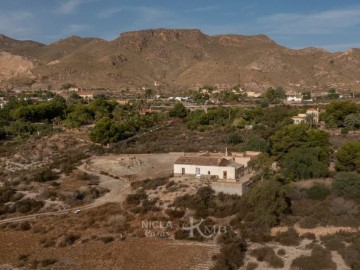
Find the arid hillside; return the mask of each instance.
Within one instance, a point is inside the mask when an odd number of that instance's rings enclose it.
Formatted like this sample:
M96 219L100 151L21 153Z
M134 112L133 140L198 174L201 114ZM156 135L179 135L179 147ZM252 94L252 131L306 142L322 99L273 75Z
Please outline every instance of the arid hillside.
M157 29L123 33L112 42L96 38L82 38L75 36L46 45L31 41L17 41L2 35L0 37L0 51L11 53L7 57L9 63L21 55L26 67L21 63L17 64L10 63L4 65L0 79L1 86L31 86L35 88L51 85L54 89L66 83L73 83L83 88L101 88L118 89L124 87L154 86L156 81L156 87L187 88L197 85L212 84L239 84L247 89L262 90L270 86L282 86L288 89L318 91L330 87L345 89L360 90L360 83L358 75L360 70L360 49L351 49L345 52L330 53L319 48L307 48L299 50L292 50L279 45L264 35L249 36L235 35L207 36L198 30L177 30ZM31 60L32 66L26 63ZM14 69L14 65L18 65L18 69Z

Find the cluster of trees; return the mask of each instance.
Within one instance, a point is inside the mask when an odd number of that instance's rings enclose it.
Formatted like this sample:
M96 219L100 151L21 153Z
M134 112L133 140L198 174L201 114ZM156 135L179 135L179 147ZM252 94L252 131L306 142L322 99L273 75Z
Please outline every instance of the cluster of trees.
M76 93L73 93L67 101L59 95L47 100L40 101L36 99L14 98L10 99L4 108L0 109L0 140L9 137L16 137L25 138L35 133L48 133L53 129L53 125L61 125L67 128L78 128L82 126L96 123L95 127L90 134L90 138L96 142L103 143L115 142L131 135L139 131L143 128L149 127L164 119L166 115L159 113L152 113L148 115L141 116L138 111L139 107L136 105L119 105L116 101L107 99L105 96L98 96L90 101L85 101L79 97Z
M141 129L145 129L151 127L155 124L160 122L165 119L165 115L158 113L154 113L147 115L142 115L136 114L121 121L117 121L116 119L108 117L104 117L97 121L93 129L90 131L89 136L92 141L103 144L114 143L132 136Z
M289 178L294 180L318 177L325 177L328 173L329 159L331 152L331 146L328 133L322 130L309 128L309 126L305 124L301 124L297 125L290 125L286 126L277 132L271 137L272 153L280 163L283 169L283 174Z
M357 104L351 101L342 101L338 100L332 102L325 107L326 111L321 115L321 117L329 128L335 128L337 127L342 128L346 128L350 130L360 128L360 119L359 108Z
M273 134L275 130L277 130L285 125L292 123L291 117L298 113L297 109L286 106L279 106L272 108L265 108L257 107L249 109L241 108L236 108L220 107L214 109L210 109L206 112L202 110L190 111L187 116L187 124L190 129L204 130L210 128L222 126L231 126L242 130L247 125L251 125L265 137L263 138L269 138L269 134Z
M270 103L275 104L273 103L278 103L282 100L285 99L285 91L282 87L278 87L274 89L275 88L269 87L271 88L268 88L265 94L265 99Z

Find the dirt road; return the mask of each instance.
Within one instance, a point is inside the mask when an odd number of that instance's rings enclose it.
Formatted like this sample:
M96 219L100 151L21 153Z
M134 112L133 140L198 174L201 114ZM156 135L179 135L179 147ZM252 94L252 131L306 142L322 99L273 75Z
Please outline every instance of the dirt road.
M91 170L87 167L86 163L85 163L77 168L84 172L98 176L100 180L99 183L100 186L108 189L110 191L103 196L96 199L91 203L83 206L66 209L57 211L45 212L34 214L18 217L16 217L0 220L0 225L3 224L9 223L26 221L34 219L43 217L60 215L73 213L90 209L100 206L104 204L113 202L118 203L122 203L131 190L130 185L125 179L116 179L106 175L103 175L95 171Z

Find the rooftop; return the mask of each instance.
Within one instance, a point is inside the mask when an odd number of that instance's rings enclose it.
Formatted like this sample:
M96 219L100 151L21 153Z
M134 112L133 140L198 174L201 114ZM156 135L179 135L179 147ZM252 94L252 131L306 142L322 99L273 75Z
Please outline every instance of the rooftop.
M193 165L204 166L218 166L223 167L228 166L229 162L227 159L223 158L212 157L194 156L182 156L184 157L180 157L176 160L175 164Z

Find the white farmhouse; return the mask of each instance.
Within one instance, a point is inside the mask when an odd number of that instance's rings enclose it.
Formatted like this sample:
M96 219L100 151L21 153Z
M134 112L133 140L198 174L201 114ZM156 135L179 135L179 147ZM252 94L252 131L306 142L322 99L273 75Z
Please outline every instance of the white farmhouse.
M292 117L292 119L294 122L294 124L299 124L303 122L305 122L307 117L310 116L312 117L312 120L315 125L319 124L320 113L319 110L313 108L306 110L306 113L302 113L297 115L297 116Z
M204 176L210 177L212 176L222 180L239 180L244 174L244 165L236 163L232 160L229 160L225 158L214 157L198 156L182 156L177 159L174 165L174 176L186 175L197 176L197 177Z

